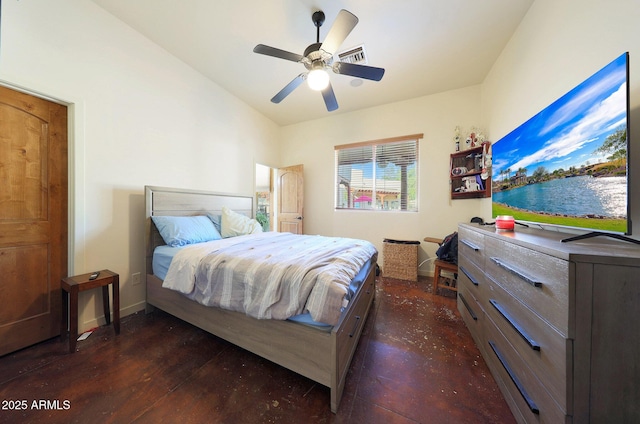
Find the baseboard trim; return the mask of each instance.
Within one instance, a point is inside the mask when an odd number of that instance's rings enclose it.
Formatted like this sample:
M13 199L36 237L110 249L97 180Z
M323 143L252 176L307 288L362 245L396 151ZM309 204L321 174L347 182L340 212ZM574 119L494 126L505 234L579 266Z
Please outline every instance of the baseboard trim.
M120 309L120 317L121 319L127 316L135 313L141 311L145 310L146 305L146 301L142 301ZM89 329L97 327L106 325L104 314L93 319L83 322L79 330L79 334Z

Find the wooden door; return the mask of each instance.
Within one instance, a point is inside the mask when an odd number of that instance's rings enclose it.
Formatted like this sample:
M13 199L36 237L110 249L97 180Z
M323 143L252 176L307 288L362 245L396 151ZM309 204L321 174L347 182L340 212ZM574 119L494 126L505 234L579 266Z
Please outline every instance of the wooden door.
M304 198L303 179L303 165L297 165L289 167L277 169L277 195L278 199L277 206L277 217L278 227L277 231L282 232L290 232L296 234L303 234L303 202Z
M0 86L0 356L60 334L61 304L60 281L67 273L67 167L67 108L61 105Z

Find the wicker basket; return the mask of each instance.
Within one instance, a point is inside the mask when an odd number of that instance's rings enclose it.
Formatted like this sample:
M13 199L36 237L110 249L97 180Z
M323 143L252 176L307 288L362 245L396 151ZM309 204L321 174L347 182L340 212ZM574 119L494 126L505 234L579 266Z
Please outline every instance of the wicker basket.
M418 281L418 253L419 241L402 241L385 239L383 243L383 273L386 277L412 281Z

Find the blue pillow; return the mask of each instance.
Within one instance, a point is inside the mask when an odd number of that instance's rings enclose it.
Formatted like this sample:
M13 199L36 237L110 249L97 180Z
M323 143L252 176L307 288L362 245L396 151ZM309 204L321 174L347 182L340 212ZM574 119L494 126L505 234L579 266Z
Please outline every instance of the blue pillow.
M221 239L220 233L218 232L209 218L205 216L151 216L152 219L166 244L172 247Z

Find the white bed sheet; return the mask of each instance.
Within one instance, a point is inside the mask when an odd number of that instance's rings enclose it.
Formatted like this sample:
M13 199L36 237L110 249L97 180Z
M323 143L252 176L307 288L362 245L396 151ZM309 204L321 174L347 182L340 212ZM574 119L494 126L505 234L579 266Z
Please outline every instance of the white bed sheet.
M213 242L201 243L194 245L174 247L166 246L159 246L154 250L152 266L154 275L164 281L174 257L178 252L187 247L194 248L204 253L210 253L222 247L232 245L241 241L242 236L227 239L217 240ZM349 287L348 300L357 292L364 281L368 273L370 268L375 261L375 255L368 261L367 261L358 274L353 279ZM289 320L330 331L332 327L331 325L313 320L310 313L306 312L289 318ZM193 275L194 263L184 263L178 271L182 275ZM176 289L186 294L185 287L192 285L190 284Z

